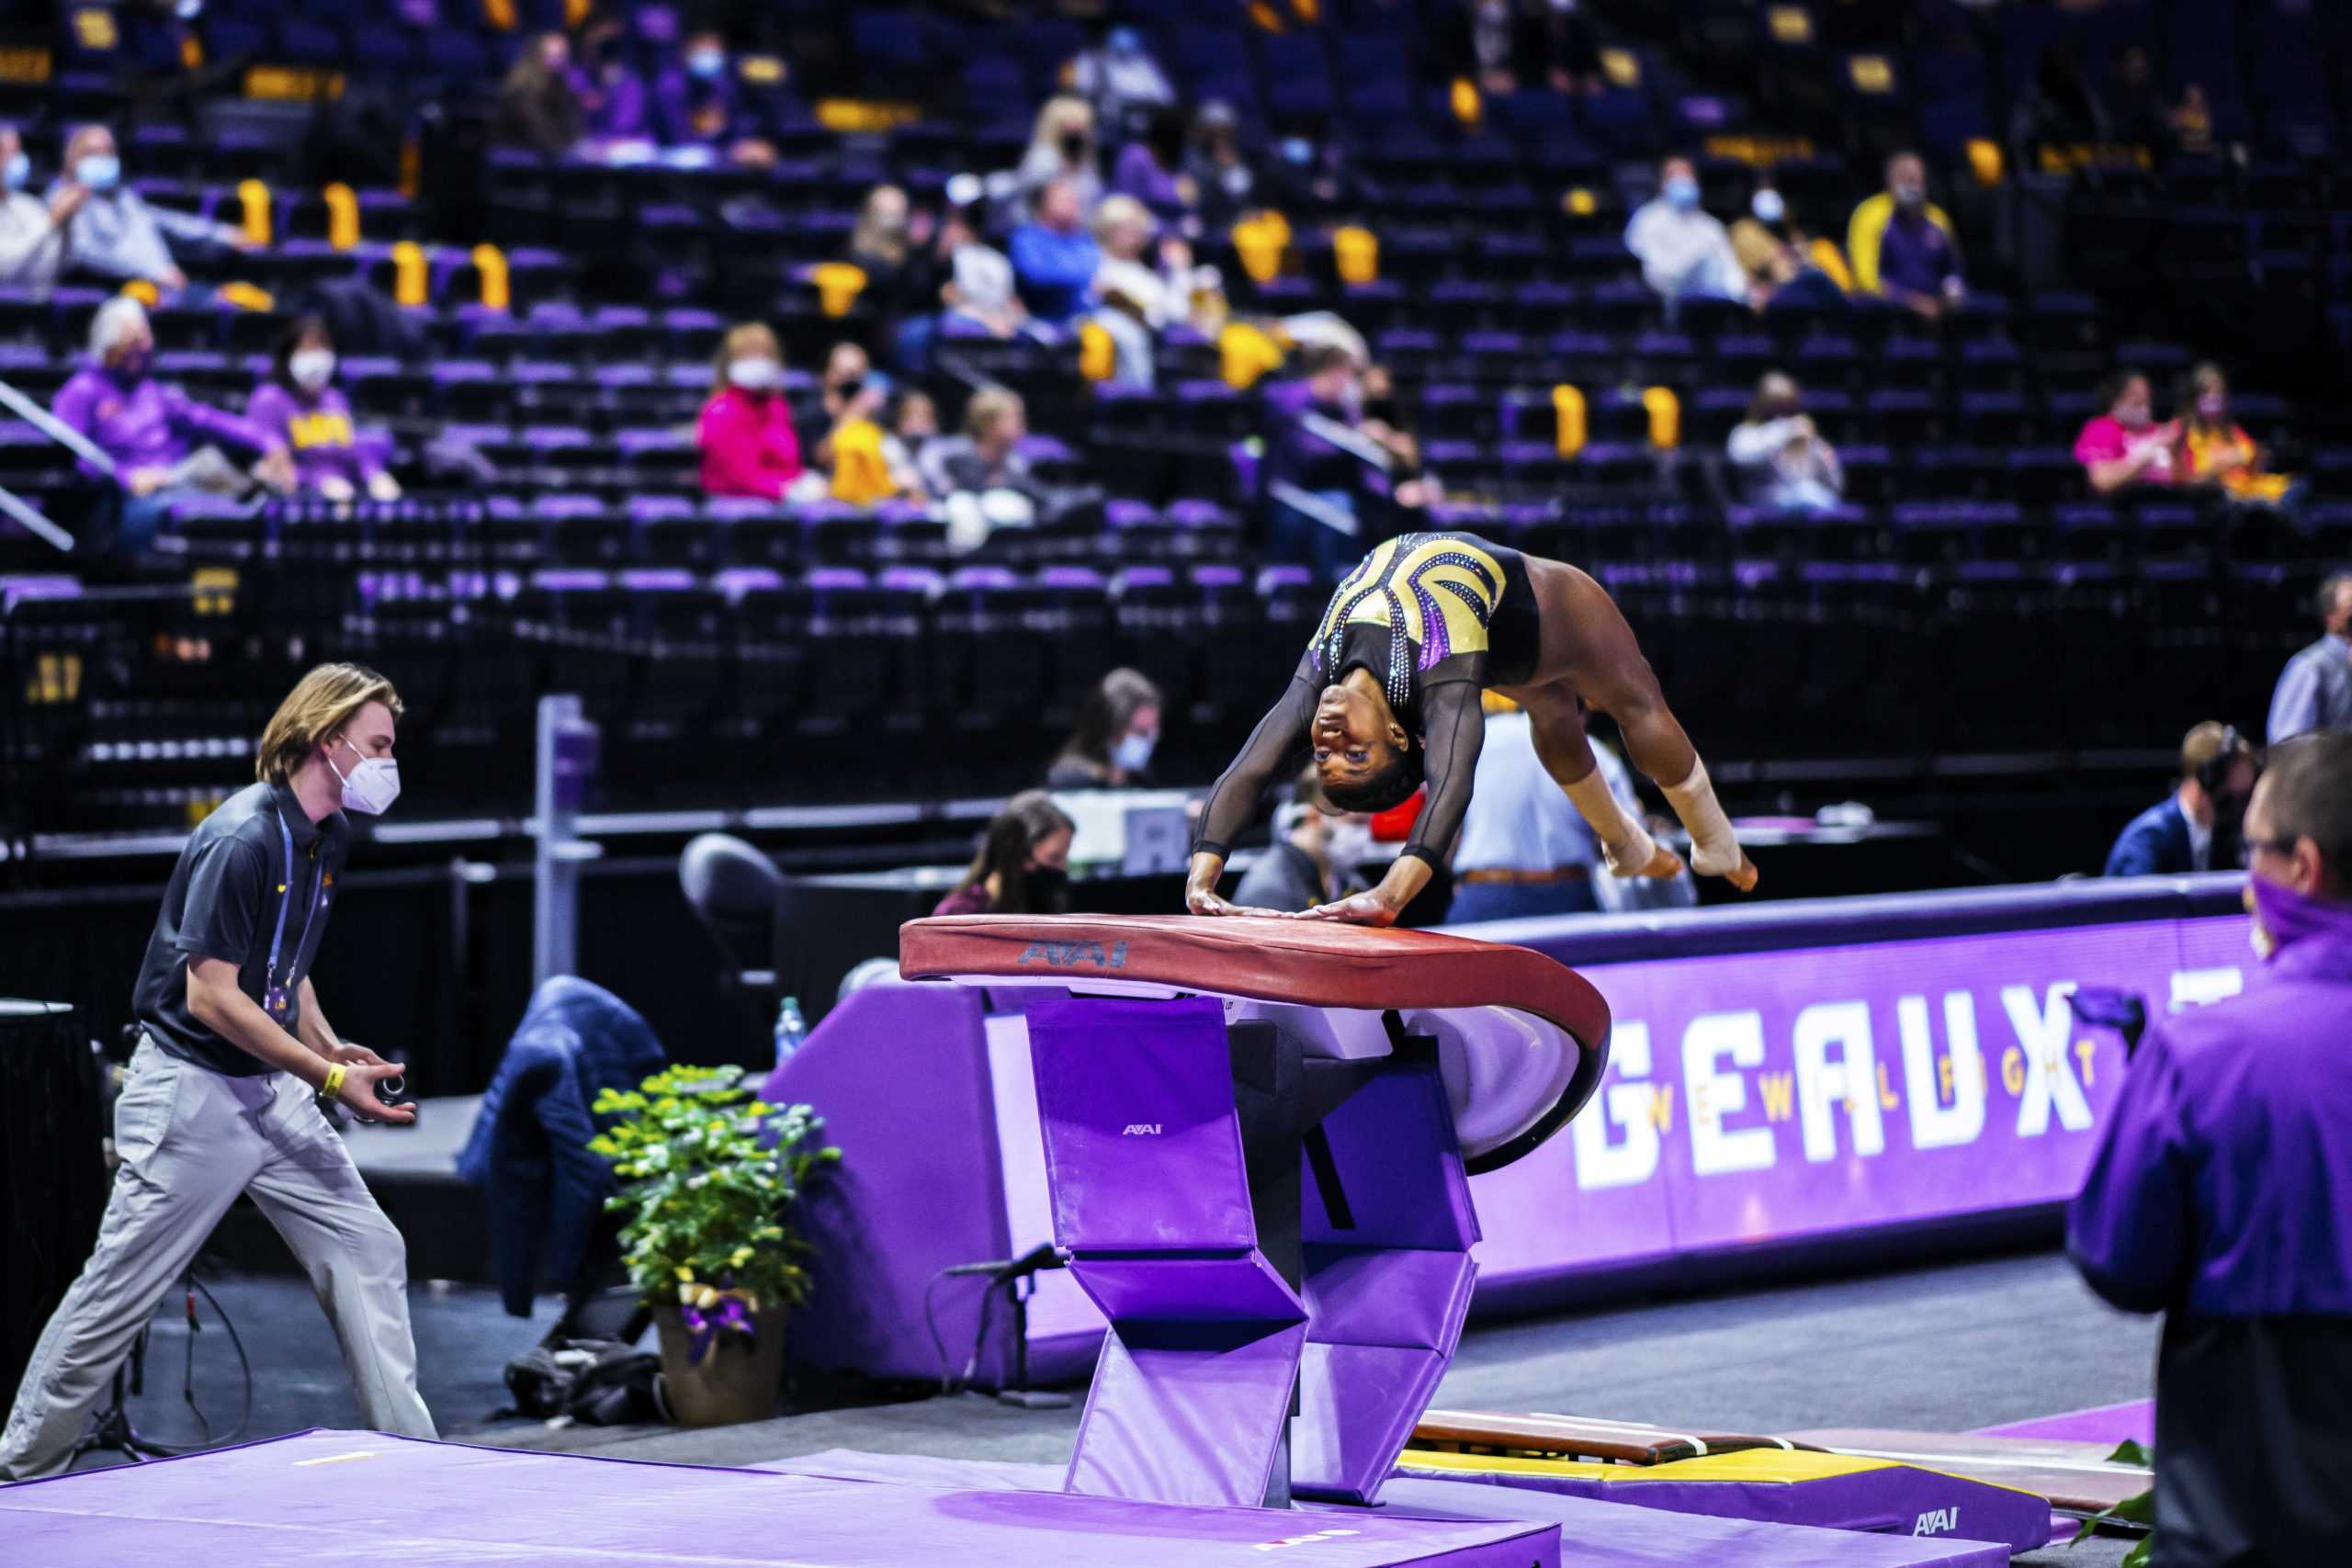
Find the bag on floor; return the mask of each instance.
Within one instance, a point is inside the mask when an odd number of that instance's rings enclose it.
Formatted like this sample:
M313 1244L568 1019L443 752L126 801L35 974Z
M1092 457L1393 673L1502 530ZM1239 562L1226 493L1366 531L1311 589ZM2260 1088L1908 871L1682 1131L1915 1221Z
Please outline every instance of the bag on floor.
M583 1424L615 1425L665 1421L669 1418L658 1389L659 1356L613 1340L570 1339L533 1349L509 1362L503 1373L517 1414L545 1418L566 1417Z

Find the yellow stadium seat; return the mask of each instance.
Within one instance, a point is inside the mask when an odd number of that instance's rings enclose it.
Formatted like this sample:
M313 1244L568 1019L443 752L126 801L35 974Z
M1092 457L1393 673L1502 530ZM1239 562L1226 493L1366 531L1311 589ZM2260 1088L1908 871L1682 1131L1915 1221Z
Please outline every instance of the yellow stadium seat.
M260 179L248 178L240 182L236 188L242 209L242 231L246 242L257 247L268 247L272 243L272 220L270 190Z
M1664 386L1653 386L1644 390L1643 402L1648 417L1650 440L1653 446L1664 450L1673 449L1679 445L1679 399L1671 389Z
M482 243L472 248L471 258L480 277L480 303L488 309L504 310L512 309L511 284L507 262L503 251L492 245Z
M328 243L336 250L348 250L356 246L360 238L359 207L354 190L346 184L336 182L328 185L322 193L328 215Z
M1588 418L1587 401L1581 390L1571 384L1555 385L1551 394L1555 414L1555 448L1562 457L1574 457L1587 442Z
M1351 285L1368 284L1377 280L1379 269L1379 244L1377 237L1369 230L1358 225L1346 225L1332 233L1336 269L1342 282Z
M811 270L810 278L818 291L820 309L828 318L840 318L849 313L867 282L867 276L862 268L847 263L828 262L819 264Z

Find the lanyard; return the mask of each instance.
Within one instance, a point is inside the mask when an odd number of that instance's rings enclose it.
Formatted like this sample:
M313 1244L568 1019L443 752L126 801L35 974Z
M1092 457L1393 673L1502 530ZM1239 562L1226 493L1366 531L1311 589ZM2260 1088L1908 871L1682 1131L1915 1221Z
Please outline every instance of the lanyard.
M277 814L286 862L286 877L275 926L266 977L265 1007L280 1019L290 1010L291 969L299 964L322 887L323 863L313 852L314 873L312 886L307 899L305 919L299 933L293 961L288 964L285 984L279 979L279 964L287 912L295 881L294 856L290 832L281 811Z

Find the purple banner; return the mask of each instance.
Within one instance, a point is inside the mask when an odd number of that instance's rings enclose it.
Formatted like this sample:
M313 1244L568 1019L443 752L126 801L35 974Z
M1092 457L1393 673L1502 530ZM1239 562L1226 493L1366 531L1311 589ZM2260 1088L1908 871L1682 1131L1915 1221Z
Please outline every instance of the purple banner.
M2075 1191L2126 1062L2120 1039L2076 1025L2065 998L2078 984L2139 991L2155 1014L2235 993L2250 959L2244 917L2137 922L1585 967L1615 1016L1610 1071L1594 1100L1565 1134L1510 1168L1474 1179L1483 1291L1607 1265L2061 1201Z

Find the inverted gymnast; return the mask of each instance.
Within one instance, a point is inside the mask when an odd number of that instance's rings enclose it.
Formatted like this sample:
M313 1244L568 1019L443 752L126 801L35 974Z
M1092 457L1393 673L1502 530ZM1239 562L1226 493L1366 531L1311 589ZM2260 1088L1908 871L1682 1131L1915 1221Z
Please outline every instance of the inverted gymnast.
M1426 783L1429 798L1402 850L1376 888L1307 910L1296 917L1387 926L1432 877L1462 823L1483 738L1482 689L1498 690L1527 710L1538 757L1598 836L1610 871L1620 876L1673 877L1684 863L1621 807L1597 769L1582 719L1588 705L1616 720L1634 764L1657 782L1692 839L1691 867L1748 891L1758 876L1718 803L1697 751L1672 713L1629 626L1604 589L1584 571L1458 532L1402 535L1370 552L1341 583L1283 696L1261 722L1213 790L1190 863L1186 907L1197 915L1265 913L1236 907L1215 891L1234 840L1257 810L1265 789L1306 745L1334 808L1369 814L1401 805Z

